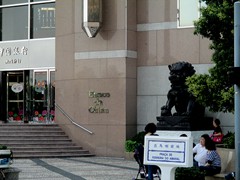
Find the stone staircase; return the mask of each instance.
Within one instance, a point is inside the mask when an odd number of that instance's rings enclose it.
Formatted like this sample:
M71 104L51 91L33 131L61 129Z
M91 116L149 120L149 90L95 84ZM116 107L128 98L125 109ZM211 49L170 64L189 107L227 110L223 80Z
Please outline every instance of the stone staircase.
M56 124L19 124L21 123L15 124L8 123L6 124L0 124L0 144L6 146L13 151L13 158L43 158L66 157L81 157L94 156L93 154L79 146L73 143L60 127Z

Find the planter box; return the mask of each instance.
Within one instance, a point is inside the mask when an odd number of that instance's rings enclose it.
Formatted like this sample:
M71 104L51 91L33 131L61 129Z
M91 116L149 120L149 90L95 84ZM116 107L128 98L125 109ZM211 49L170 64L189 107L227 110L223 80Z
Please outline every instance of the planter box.
M235 149L219 148L217 148L217 150L221 158L222 165L221 163L222 168L221 173L227 173L235 171Z
M9 168L9 167L11 163L11 154L12 154L10 150L0 150L0 168Z
M134 156L133 158L134 152L125 152L125 159L128 160L134 160Z

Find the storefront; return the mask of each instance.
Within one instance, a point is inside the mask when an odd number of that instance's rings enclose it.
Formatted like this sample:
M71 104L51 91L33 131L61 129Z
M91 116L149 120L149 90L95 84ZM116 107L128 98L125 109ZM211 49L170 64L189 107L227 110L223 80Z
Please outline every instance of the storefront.
M6 122L6 121L31 122L52 122L54 119L55 111L54 107L55 99L55 1L47 0L6 0L0 2L1 21L0 48L0 120Z
M3 110L1 113L1 120L16 121L22 121L29 122L27 121L38 122L50 122L54 121L55 109L54 110L55 92L54 81L55 77L55 73L54 69L46 69L44 70L31 70L9 71L5 71L0 74L2 74L1 78L2 82L1 93L2 91L1 97L2 101L1 106L1 110Z

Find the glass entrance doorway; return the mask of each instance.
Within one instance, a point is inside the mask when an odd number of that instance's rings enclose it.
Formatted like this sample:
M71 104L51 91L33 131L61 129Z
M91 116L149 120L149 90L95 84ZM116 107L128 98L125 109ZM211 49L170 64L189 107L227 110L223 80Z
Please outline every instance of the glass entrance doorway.
M20 121L24 119L25 94L25 90L24 86L25 82L25 76L24 71L19 71L17 72L7 72L6 75L6 110L8 115L8 119L11 121L16 120L16 121Z
M2 77L3 89L2 99L6 102L1 107L6 109L4 113L6 116L2 115L2 119L3 121L7 120L9 122L18 122L41 123L50 123L54 122L55 112L55 71L51 69L46 70L38 70L18 71L4 72Z
M54 121L55 113L55 71L51 70L47 70L45 71L39 70L41 71L34 71L33 74L33 88L32 99L30 100L32 103L32 107L33 119L32 117L33 122L43 122L50 123Z

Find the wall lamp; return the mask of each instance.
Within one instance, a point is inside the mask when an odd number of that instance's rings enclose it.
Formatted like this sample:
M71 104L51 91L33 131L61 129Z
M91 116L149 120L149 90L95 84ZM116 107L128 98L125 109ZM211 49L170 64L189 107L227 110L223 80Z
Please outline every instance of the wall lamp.
M92 38L96 36L101 27L102 23L102 0L83 0L83 20L82 27L85 32L86 33L88 37Z

